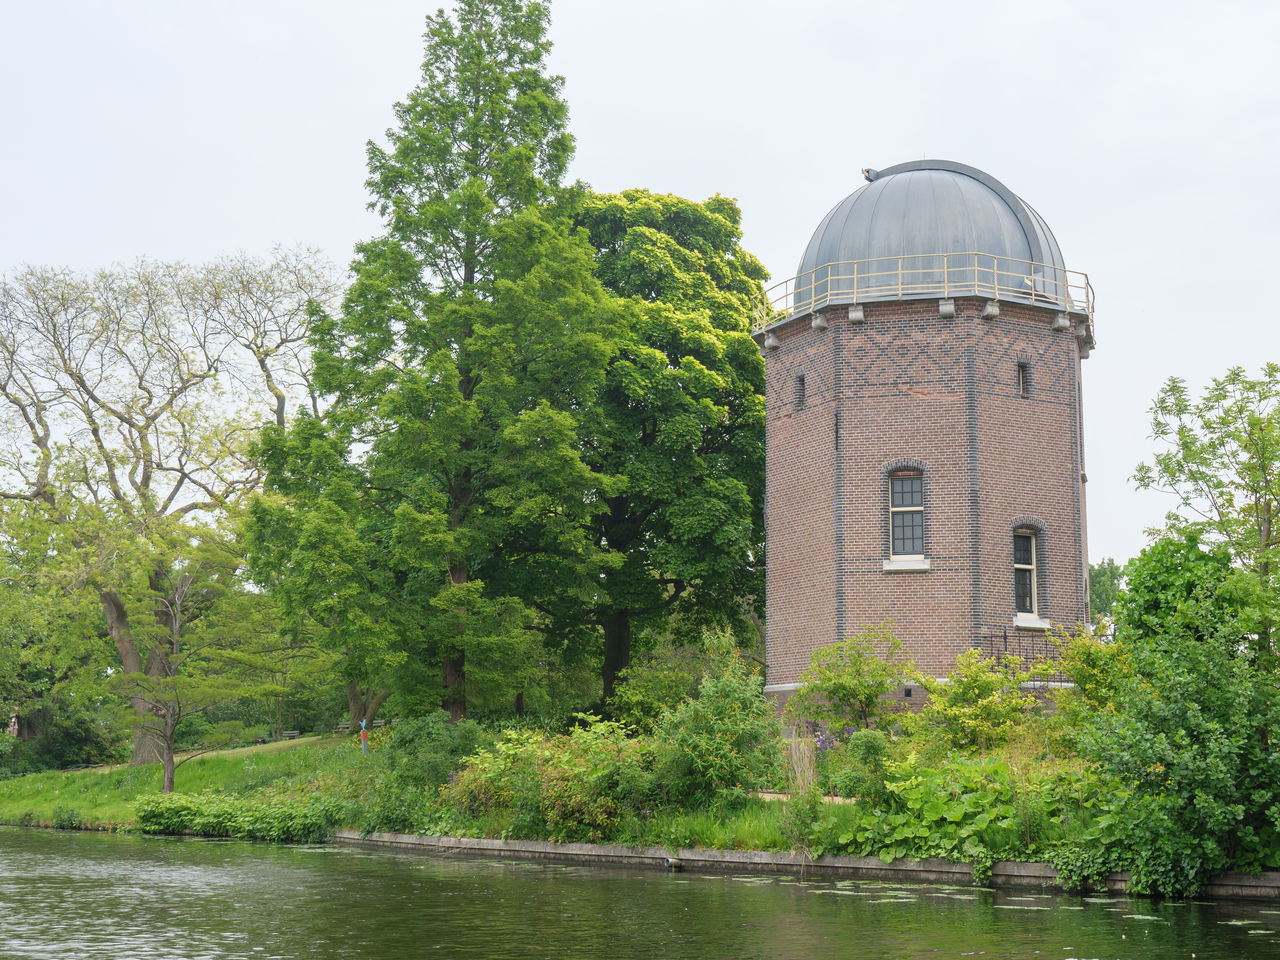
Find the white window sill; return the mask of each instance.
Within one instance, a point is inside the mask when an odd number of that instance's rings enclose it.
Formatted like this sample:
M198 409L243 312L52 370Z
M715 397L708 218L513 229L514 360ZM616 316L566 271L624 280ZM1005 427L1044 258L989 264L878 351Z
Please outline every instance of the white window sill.
M883 571L888 572L926 571L930 569L930 562L928 558L921 556L909 556L907 557L897 557L883 561Z
M1013 625L1016 629L1020 629L1046 631L1050 630L1052 626L1050 622L1034 614L1018 613L1014 617Z

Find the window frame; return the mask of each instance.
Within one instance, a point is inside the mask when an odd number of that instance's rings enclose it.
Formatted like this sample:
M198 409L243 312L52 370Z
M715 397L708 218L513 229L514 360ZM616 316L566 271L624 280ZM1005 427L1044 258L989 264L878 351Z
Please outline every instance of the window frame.
M881 469L882 495L880 520L883 539L883 571L888 572L902 572L925 571L930 570L928 513L930 498L930 481L928 468L922 461L912 458L900 458L884 465ZM919 516L918 541L921 553L895 553L894 520L896 515L913 512ZM919 478L919 504L910 506L894 506L894 479Z
M1038 600L1037 549L1038 531L1028 528L1020 528L1013 531L1014 542L1013 557L1014 585L1014 610L1016 616L1038 617ZM1025 574L1029 576L1027 595L1030 609L1022 609L1021 604L1023 592L1020 588L1019 574ZM1018 538L1026 538L1029 542L1029 561L1019 563Z

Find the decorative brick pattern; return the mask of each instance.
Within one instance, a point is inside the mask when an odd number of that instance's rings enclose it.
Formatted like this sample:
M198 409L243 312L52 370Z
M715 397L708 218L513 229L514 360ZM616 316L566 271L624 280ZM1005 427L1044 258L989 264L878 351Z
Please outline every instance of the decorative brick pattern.
M864 304L865 323L850 323L846 306L825 311L829 329L815 332L805 316L774 329L781 346L766 351L767 682L772 686L794 683L816 647L838 641L864 626L889 620L919 668L939 677L949 672L957 654L1013 626L1012 530L1019 524L1037 529L1037 612L1046 619L1072 625L1087 618L1087 565L1084 546L1079 355L1072 332L1050 330L1054 311L1002 301L998 319L981 319L985 299L957 298L955 319L939 318L937 299ZM924 519L928 570L885 570L889 553L887 471L907 467L923 470L926 479ZM1019 392L1018 364L1027 365L1028 396ZM804 375L804 404L797 408L795 381Z

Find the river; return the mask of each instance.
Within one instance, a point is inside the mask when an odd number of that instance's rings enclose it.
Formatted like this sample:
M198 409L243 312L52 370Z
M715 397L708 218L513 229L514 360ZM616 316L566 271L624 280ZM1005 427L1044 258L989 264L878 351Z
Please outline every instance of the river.
M966 957L1134 960L1280 958L1280 903L1174 903L1122 897L1069 897L1024 892L749 876L717 876L470 859L443 859L331 845L301 847L0 828L0 957L135 960L219 958L307 958L412 960L419 957L478 958L644 958L769 958L773 960L935 960Z

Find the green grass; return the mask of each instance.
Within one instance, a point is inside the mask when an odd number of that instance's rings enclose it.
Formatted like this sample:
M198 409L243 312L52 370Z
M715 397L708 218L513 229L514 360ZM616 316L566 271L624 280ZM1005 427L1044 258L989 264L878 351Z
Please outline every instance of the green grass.
M135 767L122 765L67 772L54 770L0 781L0 823L47 826L67 821L71 811L82 826L97 829L114 829L132 825L134 819L133 802L143 794L160 792L163 776L159 764ZM247 794L270 789L283 793L335 776L358 755L346 740L308 738L217 752L195 757L176 769L175 790L184 793L216 792L226 794Z

